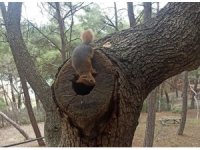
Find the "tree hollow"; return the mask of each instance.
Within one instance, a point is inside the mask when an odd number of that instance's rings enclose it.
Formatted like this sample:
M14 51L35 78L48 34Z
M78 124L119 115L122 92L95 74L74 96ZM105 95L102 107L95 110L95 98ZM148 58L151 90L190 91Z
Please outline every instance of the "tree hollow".
M116 79L116 75L114 67L110 61L105 55L98 51L96 51L93 58L92 63L94 68L97 72L97 75L95 75L96 84L93 88L82 84L75 83L76 78L75 71L71 64L71 59L64 63L59 70L56 76L56 79L52 87L53 92L54 96L53 96L55 101L60 109L60 110L65 116L73 127L76 127L82 135L91 138L95 137L104 129L105 125L110 118L112 113L114 109L117 89L116 84L117 83Z

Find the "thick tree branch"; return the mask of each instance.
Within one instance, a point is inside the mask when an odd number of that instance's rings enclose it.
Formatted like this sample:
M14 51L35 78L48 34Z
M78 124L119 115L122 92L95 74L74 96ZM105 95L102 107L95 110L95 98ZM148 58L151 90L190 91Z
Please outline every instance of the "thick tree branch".
M196 68L200 65L200 7L200 3L169 3L166 7L159 12L157 17L148 21L143 25L138 26L134 29L129 29L109 35L106 37L97 41L97 46L109 57L119 65L123 69L130 81L138 90L142 91L145 98L149 92L163 81L168 78L181 72L185 70L192 70ZM107 43L105 42L110 42L111 46L110 48L101 48L103 44Z

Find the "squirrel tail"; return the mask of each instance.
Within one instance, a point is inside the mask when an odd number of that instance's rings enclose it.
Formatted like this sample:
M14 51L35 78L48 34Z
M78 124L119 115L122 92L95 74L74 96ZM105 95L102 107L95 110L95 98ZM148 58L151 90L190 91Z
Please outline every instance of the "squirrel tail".
M90 29L86 30L81 34L81 39L83 43L87 44L91 43L94 39L94 34L92 30Z

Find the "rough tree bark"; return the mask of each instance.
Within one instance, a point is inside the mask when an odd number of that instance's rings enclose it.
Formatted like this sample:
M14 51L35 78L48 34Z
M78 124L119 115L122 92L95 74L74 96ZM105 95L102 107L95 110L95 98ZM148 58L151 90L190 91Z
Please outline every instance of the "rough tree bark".
M132 27L136 25L136 21L134 13L133 4L133 2L127 2L127 6L128 10L126 11L128 11L128 15L130 27Z
M20 25L20 19L21 7L20 3L12 3L8 9L6 18L4 18L7 34L18 71L23 71L26 76L27 80L39 97L46 112L45 132L46 140L49 146L131 146L134 133L138 124L138 120L142 107L143 101L152 90L166 79L183 71L196 69L200 64L200 3L170 3L158 13L157 17L136 28L124 30L107 36L94 43L96 49L94 60L94 66L97 70L98 74L95 78L97 82L96 86L92 89L80 85L72 84L73 82L68 80L73 78L73 70L71 67L70 60L63 64L58 73L52 90L54 94L54 99L59 107L60 114L56 111L56 107L53 101L50 97L51 93L46 82L40 77L34 67L21 36ZM83 95L86 90L91 90L90 93L84 96L82 95L72 96L77 92ZM110 43L110 47L102 46L108 42ZM81 91L84 87L86 89Z
M182 105L181 120L180 125L178 131L178 135L183 135L183 132L185 127L187 115L187 108L188 92L188 84L189 86L188 77L188 72L186 71L184 75L184 82L182 96Z

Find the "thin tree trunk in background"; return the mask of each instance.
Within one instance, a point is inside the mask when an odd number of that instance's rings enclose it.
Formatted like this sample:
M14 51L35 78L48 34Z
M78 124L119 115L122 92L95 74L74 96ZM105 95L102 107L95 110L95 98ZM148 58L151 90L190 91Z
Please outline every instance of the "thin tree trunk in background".
M177 82L178 82L179 75L176 75L174 79L174 83L176 95L176 97L177 99L179 95L178 92Z
M59 27L61 42L61 49L62 61L64 62L66 59L67 45L66 41L67 41L65 37L65 26L64 21L61 15L60 4L59 2L55 2L57 18L58 23Z
M115 18L115 30L118 31L119 31L118 24L118 14L117 9L116 2L114 2L114 6Z
M13 85L14 87L12 74L9 74L8 76L10 84L10 87L12 100L14 107L15 110L13 111L17 112L17 104L14 92Z
M154 138L155 123L156 113L156 100L157 92L157 88L153 90L149 95L147 99L147 106L148 114L146 124L146 128L144 142L143 146L146 147L151 147L153 146Z
M13 81L13 79L12 74L9 74L8 76L10 84L11 96L12 100L12 104L10 104L14 107L12 107L13 109L13 113L16 121L18 124L18 112L16 100L14 93L13 86L14 86Z
M130 27L132 27L136 25L136 21L134 13L133 4L133 2L127 2L128 14L129 21Z
M37 110L41 110L40 109L41 105L40 107L40 102L38 97L35 93L36 106Z
M156 12L157 11L156 13L158 13L160 8L159 7L159 2L156 2L157 6Z
M22 103L22 101L21 94L18 94L18 109L21 109Z
M199 77L198 70L196 70L195 75L196 79L195 77L194 88L193 90L196 92L197 92L198 82ZM192 92L192 97L190 107L192 109L196 108L195 107L194 102L195 104L195 99L194 98L195 94L196 93Z
M163 89L164 91L163 87L164 89L163 82L160 86L160 95L162 99L163 97Z
M178 96L178 89L176 88L175 90L176 94L176 98L178 98L179 94Z
M37 123L32 107L30 97L28 90L27 84L25 78L20 75L20 72L19 74L23 90L24 91L25 103L29 117L31 124L33 128L34 132L36 136L36 138L38 138L42 137L38 126ZM45 146L45 144L43 140L44 139L39 139L37 140L40 147L41 146Z
M12 85L11 85L13 89L17 94L17 103L16 101L17 105L17 108L20 109L21 109L22 102L21 97L22 92L22 88L17 87L19 88L17 89L14 85L13 83ZM18 90L19 90L19 91L18 92Z
M197 111L197 116L196 117L198 121L199 116L199 112L200 114L199 109L199 105L198 100L196 96L197 96L197 92L195 91L194 90L191 86L190 84L189 86L190 88L193 94L194 94L193 97L196 103Z
M165 90L165 93L167 105L167 110L170 111L170 104L168 92Z
M144 22L145 22L151 18L152 14L152 3L150 2L145 2L143 3L144 7Z
M188 92L187 93L188 89L188 84L189 86L188 79L188 71L185 71L184 76L184 83L183 87L182 102L182 106L181 121L180 126L178 130L178 135L183 135L184 130L186 122L187 114L187 106Z
M72 40L72 35L73 31L74 19L73 6L71 1L69 4L69 5L71 17L70 31L69 39L68 48L67 55L67 59L71 56L71 52L72 46L71 42Z
M21 129L19 125L11 119L5 114L2 112L0 112L0 115L6 120L13 126L24 136L26 140L30 139L27 133L22 129Z
M2 87L5 103L6 101L6 105L9 106L7 98L6 93L2 79L1 80Z

